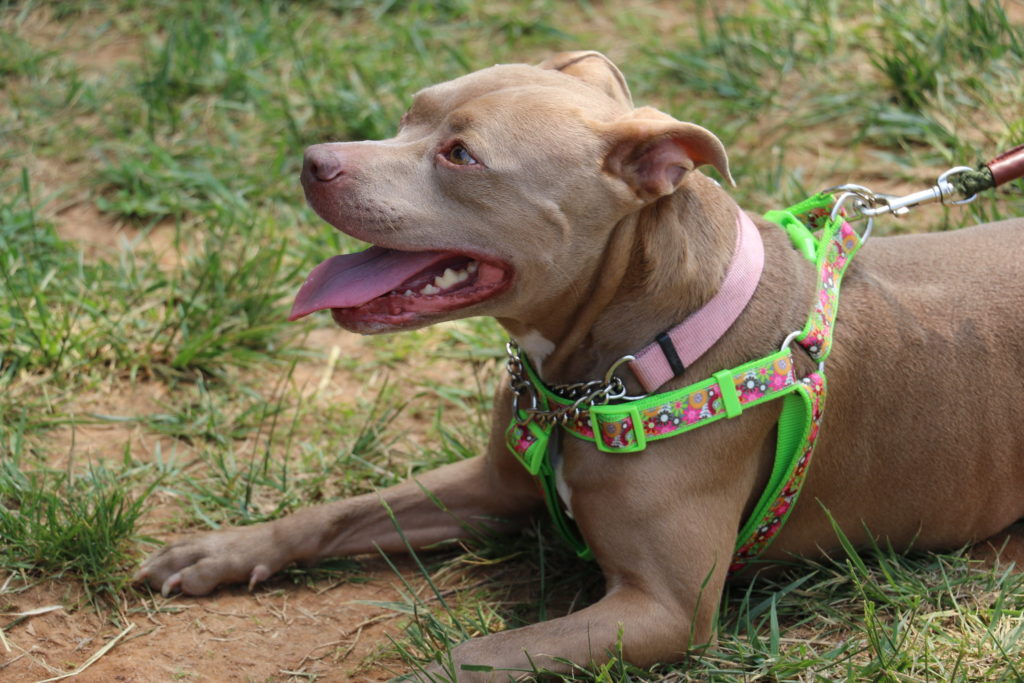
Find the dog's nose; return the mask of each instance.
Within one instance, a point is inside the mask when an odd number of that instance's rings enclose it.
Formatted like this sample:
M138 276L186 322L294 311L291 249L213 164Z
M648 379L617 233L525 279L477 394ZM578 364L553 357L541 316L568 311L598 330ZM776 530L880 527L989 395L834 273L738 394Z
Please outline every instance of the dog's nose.
M305 150L303 174L322 182L329 182L344 174L345 170L340 155L326 145L314 145Z

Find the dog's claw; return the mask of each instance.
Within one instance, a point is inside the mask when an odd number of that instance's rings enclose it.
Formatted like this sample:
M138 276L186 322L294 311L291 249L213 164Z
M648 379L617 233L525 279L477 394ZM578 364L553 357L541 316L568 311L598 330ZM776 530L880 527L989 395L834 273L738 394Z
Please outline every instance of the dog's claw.
M249 591L251 592L257 584L262 582L269 578L273 572L265 565L261 564L253 567L250 577L248 587Z
M182 573L180 572L176 572L166 579L161 588L161 593L164 598L168 597L173 593L180 592L182 583Z

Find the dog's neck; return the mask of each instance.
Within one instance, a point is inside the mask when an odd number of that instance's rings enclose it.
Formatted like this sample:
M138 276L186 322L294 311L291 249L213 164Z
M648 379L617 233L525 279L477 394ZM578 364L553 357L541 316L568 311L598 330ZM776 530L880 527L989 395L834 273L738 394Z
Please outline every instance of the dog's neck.
M525 323L499 320L524 347L548 382L572 382L599 378L616 358L639 351L640 347L706 304L717 292L728 268L736 237L736 204L716 183L696 172L674 193L621 220L609 234L601 260L586 286L559 296L555 310L541 310L535 320Z

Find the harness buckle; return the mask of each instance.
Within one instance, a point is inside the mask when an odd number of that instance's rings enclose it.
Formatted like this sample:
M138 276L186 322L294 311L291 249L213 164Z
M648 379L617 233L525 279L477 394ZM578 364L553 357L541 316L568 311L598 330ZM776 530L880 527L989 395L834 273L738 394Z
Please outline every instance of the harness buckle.
M608 406L603 410L590 410L588 415L594 435L594 442L598 449L607 453L630 453L643 451L647 444L647 437L640 412L635 406L628 404Z

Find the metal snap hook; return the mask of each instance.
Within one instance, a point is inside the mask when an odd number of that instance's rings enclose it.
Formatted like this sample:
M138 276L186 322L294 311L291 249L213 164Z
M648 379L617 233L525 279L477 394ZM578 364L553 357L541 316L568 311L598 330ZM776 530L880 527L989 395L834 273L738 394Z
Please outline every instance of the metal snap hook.
M937 180L937 184L940 189L941 195L941 201L945 204L947 198L952 196L956 190L954 186L949 182L948 178L952 176L961 174L965 172L974 172L975 169L967 166L957 166L942 173ZM977 193L960 200L954 200L947 203L952 205L963 205L973 202L977 197Z

